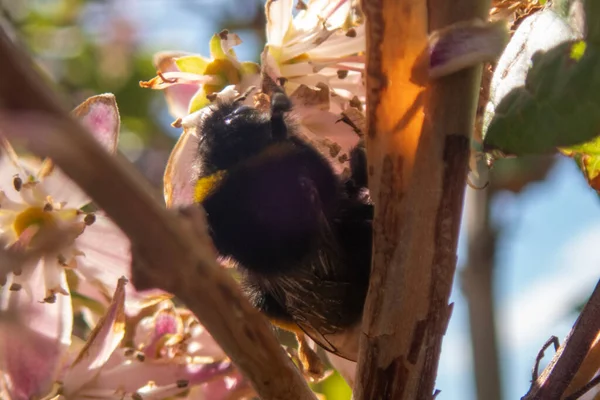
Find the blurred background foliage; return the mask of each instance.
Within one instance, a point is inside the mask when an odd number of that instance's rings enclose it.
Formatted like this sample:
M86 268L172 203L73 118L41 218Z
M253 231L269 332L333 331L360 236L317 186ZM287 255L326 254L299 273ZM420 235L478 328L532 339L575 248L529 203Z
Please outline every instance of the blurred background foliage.
M264 0L0 0L2 6L0 22L33 57L71 102L73 107L91 95L108 92L116 95L122 121L120 151L141 170L160 192L163 172L169 154L180 132L169 125L174 120L167 112L163 92L139 88L139 81L151 79L156 73L151 59L157 51L178 50L208 55L208 41L214 33L226 28L238 34L244 42L236 51L240 59L258 61L265 39ZM476 186L491 182L485 190L469 190L459 257L460 276L453 294L456 303L450 333L458 326L459 336L470 338L468 345L455 349L444 347L440 371L441 399L476 398L490 400L502 400L502 391L514 393L511 382L501 378L515 368L500 365L501 361L509 364L499 345L496 289L498 276L496 265L504 259L496 253L500 242L506 249L515 221L498 223L497 210L511 202L533 183L543 181L554 163L555 157L532 157L498 162L490 173L481 166L479 179L472 177ZM329 400L350 399L350 390L337 373L315 388ZM473 378L445 379L445 367L468 358ZM532 349L519 361L528 368L533 364ZM479 111L480 116L488 94L482 93ZM483 79L489 79L491 72L488 68ZM516 392L525 393L520 385ZM576 317L574 302L572 320ZM545 337L557 332L544 332ZM459 398L451 393L464 393ZM463 386L454 390L450 385ZM528 376L523 374L523 384Z

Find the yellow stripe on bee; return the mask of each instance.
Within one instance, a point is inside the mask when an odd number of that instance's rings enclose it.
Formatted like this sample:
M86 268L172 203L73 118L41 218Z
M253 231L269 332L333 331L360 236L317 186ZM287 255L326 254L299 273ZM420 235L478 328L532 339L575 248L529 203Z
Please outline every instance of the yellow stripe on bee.
M194 190L194 201L198 203L203 201L217 186L224 177L226 172L222 170L215 173L201 178L196 182Z

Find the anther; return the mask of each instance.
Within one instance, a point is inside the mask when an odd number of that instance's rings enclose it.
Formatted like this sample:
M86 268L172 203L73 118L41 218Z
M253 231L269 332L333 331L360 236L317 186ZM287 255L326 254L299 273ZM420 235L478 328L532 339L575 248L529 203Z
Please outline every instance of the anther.
M346 36L352 38L353 38L357 36L357 33L355 29L353 28L351 28L346 32Z
M22 289L22 285L17 283L12 283L9 289L11 291L18 291Z
M347 70L338 70L337 73L338 78L341 79L345 79L348 75L349 71Z
M135 356L137 360L141 362L145 361L145 355L143 353L139 352L135 354Z
M58 254L57 256L57 260L59 264L60 265L64 267L68 266L67 265L67 261L65 256L61 254Z
M300 11L307 10L308 8L308 7L304 1L300 0L298 0L296 7L296 9Z
M47 202L44 206L43 211L47 212L51 212L53 209L53 208L52 204L48 203Z
M178 380L176 383L178 388L185 388L189 385L189 381L187 380Z
M92 225L96 220L96 218L94 214L90 213L84 217L84 223L88 226Z
M143 400L143 397L138 393L136 392L131 395L132 399L133 400Z
M23 183L22 179L17 175L15 175L13 179L13 184L14 188L16 191L20 191L22 189Z
M135 354L135 349L133 348L127 348L124 353L125 357L130 357Z
M44 303L54 304L56 302L57 298L55 293L51 293L50 295L43 299Z

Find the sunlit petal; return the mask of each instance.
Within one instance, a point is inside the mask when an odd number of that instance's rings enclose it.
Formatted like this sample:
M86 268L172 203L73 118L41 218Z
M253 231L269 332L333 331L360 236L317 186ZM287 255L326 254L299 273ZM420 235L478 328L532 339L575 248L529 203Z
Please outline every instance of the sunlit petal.
M267 18L267 41L269 45L280 46L283 44L284 38L290 26L292 18L293 0L268 0L265 6L265 10Z
M41 396L48 390L60 369L60 362L70 344L73 320L70 296L58 296L54 304L39 303L37 299L33 299L24 291L10 291L5 288L0 290L0 370L13 400L28 400L34 396ZM30 278L32 286L42 286L43 277L41 269L36 269Z
M122 278L118 282L111 304L105 315L91 333L89 338L85 346L79 354L77 358L73 363L64 380L64 388L66 393L74 393L81 387L95 377L97 371L99 371L109 358L120 343L125 333L125 317L124 308L126 279Z

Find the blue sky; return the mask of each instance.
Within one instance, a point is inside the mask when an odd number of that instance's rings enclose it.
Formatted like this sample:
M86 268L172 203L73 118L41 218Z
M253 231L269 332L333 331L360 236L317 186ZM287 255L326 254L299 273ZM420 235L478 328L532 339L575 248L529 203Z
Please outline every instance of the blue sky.
M553 334L563 340L576 316L569 313L573 306L590 294L600 275L600 210L598 198L588 186L572 161L562 158L551 171L545 182L532 185L519 194L499 194L493 201L493 220L504 228L499 241L495 281L498 306L497 315L501 344L505 398L519 398L527 391L532 365L540 346ZM121 0L113 2L115 11L127 16L137 24L142 47L150 51L169 50L182 50L208 54L208 39L218 28L211 23L211 16L218 12L215 3L225 7L251 3L220 0L189 0L189 3L200 5L197 12L190 12L190 8L181 8L178 1L146 0ZM456 285L451 299L455 304L454 313L444 343L437 386L443 393L437 398L447 400L470 400L475 398L465 300ZM244 43L235 49L240 59L255 59L259 45L258 38L248 32L238 32ZM465 244L462 239L459 254L459 269L462 263ZM165 114L165 124L171 123L171 118ZM547 352L548 360L552 355Z

